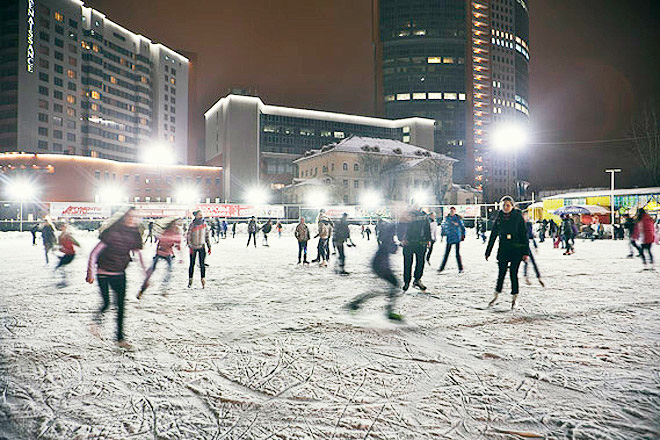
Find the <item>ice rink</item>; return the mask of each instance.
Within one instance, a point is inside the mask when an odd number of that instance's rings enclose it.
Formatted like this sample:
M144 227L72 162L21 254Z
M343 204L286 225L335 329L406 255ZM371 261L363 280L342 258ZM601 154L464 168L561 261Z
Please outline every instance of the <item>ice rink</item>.
M246 235L219 241L208 260L207 287L202 291L197 270L193 289L187 289L187 262L175 265L169 296L158 294L163 267L154 275L151 288L139 302L135 297L143 274L135 261L129 268L125 333L134 351L119 350L114 342L115 309L107 312L101 340L88 331L93 312L101 305L97 286L84 283L87 256L96 242L94 233L76 233L83 247L69 269L70 286L57 290L51 267L45 268L42 243L32 248L30 234L0 233L0 292L0 439L368 439L660 439L660 273L642 270L641 260L626 259L627 243L620 241L577 242L576 255L565 257L546 240L536 255L547 288L522 281L517 310L510 312L508 293L493 309L483 309L491 297L496 275L495 257L485 263L484 246L470 231L462 250L466 272L458 276L453 253L444 274L437 274L445 243L438 243L423 279L432 295L411 291L402 295L397 306L406 322L392 324L383 317L384 298L375 298L353 316L342 308L353 296L373 290L385 291L385 285L371 275L368 263L377 245L353 232L356 248L347 249L347 277L336 276L332 268L296 266L297 244L289 231L281 238L271 233L271 247L245 248ZM144 255L149 262L156 248L147 244ZM401 276L401 251L392 258ZM315 240L310 243L310 259L316 257Z

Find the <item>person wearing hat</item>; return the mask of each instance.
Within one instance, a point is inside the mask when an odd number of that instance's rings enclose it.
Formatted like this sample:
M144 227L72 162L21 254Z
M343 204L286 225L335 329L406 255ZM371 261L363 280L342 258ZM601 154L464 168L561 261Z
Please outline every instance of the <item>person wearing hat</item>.
M251 216L250 220L249 220L247 229L248 231L248 239L246 247L249 247L249 245L252 239L254 240L254 246L256 249L256 234L258 230L258 228L255 217Z
M518 272L521 262L527 260L530 253L528 234L524 219L521 211L515 207L515 203L512 197L504 196L500 202L501 208L496 217L489 239L485 255L486 261L490 256L495 240L499 238L499 245L497 253L498 275L493 299L489 303L489 307L495 304L503 288L503 283L508 270L510 274L512 302L510 306L513 310L519 293Z
M193 212L194 218L189 227L186 236L190 254L189 277L188 288L192 287L195 262L198 255L200 266L202 288L205 288L205 275L206 267L204 262L206 253L211 254L210 232L199 209ZM205 244L208 249L205 248Z
M151 266L147 271L145 278L138 294L136 298L140 299L148 287L150 278L155 270L159 261L162 260L167 263L167 271L162 283L163 289L167 289L171 275L172 269L172 261L174 258L174 248L181 250L181 243L182 239L179 224L180 223L178 218L163 219L162 227L159 224L159 229L163 231L157 238L157 249ZM163 295L165 295L166 290L163 290Z

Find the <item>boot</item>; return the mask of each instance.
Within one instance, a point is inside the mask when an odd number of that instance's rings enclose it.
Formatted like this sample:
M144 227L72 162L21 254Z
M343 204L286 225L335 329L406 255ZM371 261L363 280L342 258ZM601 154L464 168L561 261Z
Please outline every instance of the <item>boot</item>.
M413 286L418 288L422 291L424 292L428 289L427 288L421 281L422 280L416 280L413 282Z
M541 286L544 287L545 287L545 285L543 281L542 281L540 277L539 276L538 280Z
M191 278L189 278L188 284L188 288L191 288L193 283L193 279Z
M512 294L511 309L512 311L515 307L516 302L517 300L518 294L514 294L513 296Z
M205 287L205 278L201 278L201 283L203 290Z
M490 302L489 301L488 307L492 307L497 301L499 296L499 292L495 291L494 294L494 296Z

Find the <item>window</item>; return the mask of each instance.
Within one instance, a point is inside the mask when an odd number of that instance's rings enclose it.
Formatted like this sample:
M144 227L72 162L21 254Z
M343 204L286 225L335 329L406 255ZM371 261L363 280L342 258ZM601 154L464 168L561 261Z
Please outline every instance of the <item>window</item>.
M44 41L48 42L50 37L48 33L46 32L40 32L39 34L39 38Z
M437 64L441 63L441 57L428 57L427 60L428 64Z
M45 69L48 69L49 67L49 62L47 59L39 58L39 66Z
M75 134L69 133L67 133L67 141L70 142L75 142L76 140L76 138Z
M350 182L346 179L345 178L342 182L344 187L348 187L348 182Z
M68 116L75 117L76 115L76 110L70 107L67 107L67 109L66 113Z
M68 57L68 61L69 65L73 66L77 66L77 59L74 57Z
M170 117L170 122L173 123L175 123L175 117L173 116Z
M444 96L445 99L448 100L455 100L458 98L457 93L445 93Z
M335 167L334 163L332 163L331 166L331 171L334 171Z
M54 51L54 56L56 60L58 60L63 61L64 57L63 53L58 51Z
M39 72L39 79L42 81L48 82L49 80L49 76L48 74L43 72Z
M344 132L339 131L335 131L334 133L334 137L338 139L342 139L346 137L345 136Z
M357 188L355 189L359 188L359 182L358 180L354 180L354 188Z
M47 150L48 148L48 142L44 140L38 140L38 147L39 149L43 149Z
M49 104L48 101L40 99L39 98L38 104L39 108L48 110L47 109L49 108Z
M441 100L442 98L442 93L438 92L430 92L432 93L428 93L428 99L431 100Z
M399 101L410 100L410 96L411 97L409 93L404 93L402 94L398 94L396 95L396 99Z
M92 103L90 107L93 111L99 111L100 108L98 104L96 103Z
M359 165L356 163L355 162L353 169L354 167L354 172L359 172Z
M55 25L54 29L57 34L63 35L64 33L64 28L62 26L56 25Z
M53 137L57 139L62 139L63 137L63 132L60 130L53 130Z
M41 136L48 136L48 128L44 127L38 127L38 134Z
M63 74L63 66L61 65L55 64L54 67L55 72L61 74Z
M41 95L47 96L49 95L49 91L48 87L43 86L39 86L39 88L38 90Z
M53 94L54 98L61 100L63 100L63 96L64 96L62 91L55 90Z
M73 104L77 103L76 102L76 97L73 95L69 94L66 99L68 103Z
M211 184L211 178L206 178L205 182L207 186L210 186Z
M56 46L62 48L64 47L64 41L58 38L55 38L54 41Z
M63 20L64 18L62 14L58 12L54 12L54 19L59 22L63 22Z
M343 163L342 166L343 171L348 171L348 163Z
M140 183L140 175L138 174L136 174L134 178L135 183Z
M58 77L54 77L54 85L59 87L63 87L63 81L62 79Z
M53 125L62 127L61 126L63 125L63 119L60 117L56 116L52 116L52 121Z
M53 109L55 112L62 113L63 111L63 106L60 104L54 103L53 105Z
M71 19L69 19L69 26L73 28L77 28L78 24L75 20Z
M67 129L74 130L76 129L76 123L75 121L67 120L66 124L67 128Z
M59 152L63 151L62 150L62 144L58 143L54 143L53 146L53 150Z
M48 115L43 113L39 113L38 116L39 123L40 122L48 123Z
M68 83L68 90L75 91L77 90L77 85L75 83L69 82Z
M90 96L94 99L100 99L100 93L97 91L91 91Z
M70 69L67 70L67 75L68 77L73 79L77 77L76 72L74 70Z
M38 53L45 56L49 56L49 51L50 53L49 47L40 45L38 49Z

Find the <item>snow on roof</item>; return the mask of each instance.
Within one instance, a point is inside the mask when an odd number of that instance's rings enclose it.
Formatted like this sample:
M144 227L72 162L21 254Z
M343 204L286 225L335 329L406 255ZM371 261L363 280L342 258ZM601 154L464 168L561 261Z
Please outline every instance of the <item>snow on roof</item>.
M387 155L394 155L399 157L421 159L428 158L453 162L457 162L457 160L442 154L436 153L421 147L395 140L378 138L351 136L338 143L326 145L319 150L311 150L305 153L303 157L296 160L295 162L304 158L331 151L357 153L367 153Z
M298 179L294 179L293 183L287 186L290 187L313 186L324 186L326 185L324 181L320 179L312 178L314 179L306 179L302 180Z
M544 200L578 198L605 196L611 196L611 190L607 189L588 191L577 192L573 192L558 194L542 198ZM641 188L619 189L614 191L614 196L639 195L660 194L660 187L651 187L647 188Z

